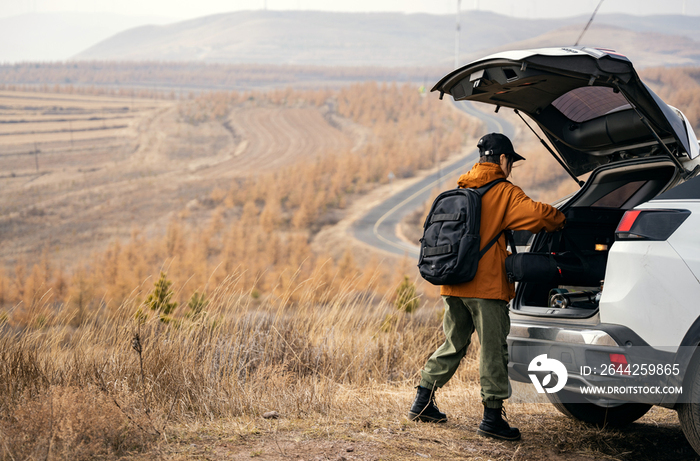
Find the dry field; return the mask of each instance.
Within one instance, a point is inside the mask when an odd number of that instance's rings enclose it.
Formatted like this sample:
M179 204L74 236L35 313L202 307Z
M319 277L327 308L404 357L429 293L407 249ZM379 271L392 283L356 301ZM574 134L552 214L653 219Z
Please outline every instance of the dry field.
M30 260L45 249L66 266L117 238L127 238L134 228L150 236L164 230L169 219L185 208L195 221L208 212L209 193L216 187L228 190L234 178L268 172L303 158L314 158L330 151L348 150L362 141L363 133L349 121L337 120L320 109L304 107L240 107L221 119L193 123L185 121L178 101L2 91L0 95L0 203L0 258L8 267L26 255Z
M521 442L505 443L479 437L474 433L482 415L478 384L478 346L471 349L454 378L437 396L439 407L448 413L449 420L444 426L409 422L405 416L413 398L418 369L440 341L440 306L425 306L412 314L397 311L386 299L378 300L367 292L347 291L329 295L324 304L314 300L324 286L311 279L297 302L290 302L288 292L275 302L259 302L242 292L235 277L217 287L204 311L185 316L181 306L175 322L163 323L156 312L134 315L141 309L136 296L114 311L100 310L75 327L67 310L57 312L38 306L27 324L42 326L21 332L4 324L0 342L0 460L35 459L172 459L239 460L253 458L269 460L417 460L421 459L575 461L611 460L672 461L695 459L694 453L683 437L674 412L655 408L639 421L623 429L598 429L566 418L549 405L534 402L518 387L507 407L509 418L524 434ZM278 418L265 418L266 413L276 411Z

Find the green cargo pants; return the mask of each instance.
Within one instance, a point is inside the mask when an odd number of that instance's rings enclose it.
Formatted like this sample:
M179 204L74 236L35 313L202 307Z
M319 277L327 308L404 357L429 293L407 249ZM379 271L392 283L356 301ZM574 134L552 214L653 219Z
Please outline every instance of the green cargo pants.
M445 307L443 326L446 340L430 357L421 373L420 386L431 389L443 387L457 370L460 362L465 355L475 328L481 343L479 367L482 400L488 408L500 408L504 399L510 396L507 365L508 361L508 353L506 339L510 329L508 305L505 301L499 300L443 296Z

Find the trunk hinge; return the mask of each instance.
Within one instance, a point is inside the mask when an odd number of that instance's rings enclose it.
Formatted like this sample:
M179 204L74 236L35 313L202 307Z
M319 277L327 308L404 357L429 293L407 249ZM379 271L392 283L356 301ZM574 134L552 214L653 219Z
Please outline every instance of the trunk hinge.
M653 128L647 119L629 99L628 99L626 94L620 90L618 82L614 81L613 83L618 91L622 94L639 117L642 122L648 129L666 154L673 162L679 170L684 179L688 177L692 173L686 169L678 159L670 150Z
M580 181L568 166L568 165L561 160L552 149L535 131L527 122L522 116L516 108L514 111L523 121L533 133L538 138L541 143L546 149L565 170L576 182L580 187L584 185L584 181Z

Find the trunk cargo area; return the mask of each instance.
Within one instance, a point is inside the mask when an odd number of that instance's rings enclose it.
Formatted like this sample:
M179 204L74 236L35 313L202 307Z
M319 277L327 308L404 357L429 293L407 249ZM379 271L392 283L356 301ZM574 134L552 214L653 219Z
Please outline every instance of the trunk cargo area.
M515 312L531 315L582 318L590 317L597 313L599 300L603 291L609 251L615 241L615 231L625 212L640 204L650 200L666 189L676 176L675 168L666 161L641 160L623 168L602 168L593 173L582 189L564 205L560 208L567 218L564 230L548 234L544 233L536 235L528 251L521 253L507 264L507 268L517 262L514 272L520 276L512 306Z

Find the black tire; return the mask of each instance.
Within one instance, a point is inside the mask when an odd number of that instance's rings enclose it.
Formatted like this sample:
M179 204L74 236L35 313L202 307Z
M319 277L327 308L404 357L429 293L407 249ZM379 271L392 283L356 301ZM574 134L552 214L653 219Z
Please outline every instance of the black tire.
M555 408L568 417L601 427L621 427L629 424L637 420L646 414L652 406L648 404L636 403L631 402L605 406L590 401L583 396L579 394L563 390L556 393L547 393L547 396Z
M700 403L691 403L694 402L700 402L700 369L697 364L689 369L692 374L688 377L692 380L686 380L684 384L690 386L690 403L682 403L678 405L678 415L680 424L683 432L687 440L694 450L700 454Z

